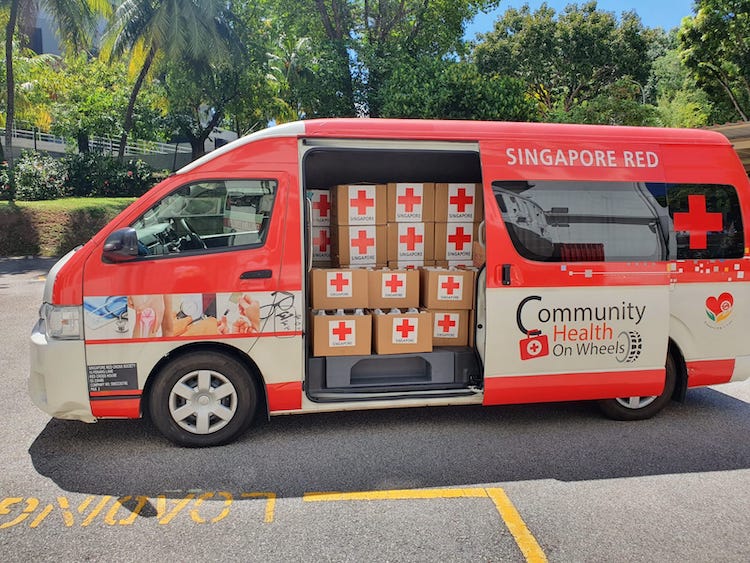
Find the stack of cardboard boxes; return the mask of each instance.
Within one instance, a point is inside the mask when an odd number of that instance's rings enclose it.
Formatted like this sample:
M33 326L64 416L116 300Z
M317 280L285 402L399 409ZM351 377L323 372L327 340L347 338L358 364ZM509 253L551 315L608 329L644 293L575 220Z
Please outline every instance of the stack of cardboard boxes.
M471 266L471 248L481 216L481 189L473 184L394 183L386 185L341 185L328 190L309 190L308 195L312 204L313 269L311 273L311 316L313 356L333 356L430 352L433 346L465 346L469 341L470 310L473 304L474 270L453 268ZM331 250L323 252L329 240Z

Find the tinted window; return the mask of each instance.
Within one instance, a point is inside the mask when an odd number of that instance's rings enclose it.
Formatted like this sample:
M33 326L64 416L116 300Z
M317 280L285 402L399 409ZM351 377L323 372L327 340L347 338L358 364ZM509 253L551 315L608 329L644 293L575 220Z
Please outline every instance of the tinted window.
M195 183L183 186L171 193L151 208L132 225L137 232L142 255L161 255L251 245L259 246L264 242L270 221L277 184L272 180L230 180Z
M741 217L734 187L717 185L660 184L629 182L524 181L520 182L493 182L493 190L513 243L521 255L532 260L573 262L584 261L649 261L694 258L741 258L744 250Z

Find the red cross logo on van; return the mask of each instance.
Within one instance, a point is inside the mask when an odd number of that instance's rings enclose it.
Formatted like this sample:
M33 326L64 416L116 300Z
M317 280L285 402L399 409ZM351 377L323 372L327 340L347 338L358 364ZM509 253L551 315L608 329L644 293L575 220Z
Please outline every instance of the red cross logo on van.
M721 213L715 212L709 213L706 209L706 199L705 195L688 195L688 213L674 213L674 227L676 231L689 231L689 249L707 249L707 232L723 231L723 218Z

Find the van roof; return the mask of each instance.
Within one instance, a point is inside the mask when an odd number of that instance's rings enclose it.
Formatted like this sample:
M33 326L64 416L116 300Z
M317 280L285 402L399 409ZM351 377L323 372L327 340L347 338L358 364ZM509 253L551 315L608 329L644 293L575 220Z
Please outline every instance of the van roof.
M451 141L477 141L493 139L528 139L551 138L577 140L604 141L614 138L625 138L634 142L698 145L730 145L728 139L718 132L692 129L569 124L454 120L389 119L357 118L331 118L297 121L274 126L244 136L205 155L180 169L177 174L186 173L240 146L268 138L289 137L312 138L430 140Z

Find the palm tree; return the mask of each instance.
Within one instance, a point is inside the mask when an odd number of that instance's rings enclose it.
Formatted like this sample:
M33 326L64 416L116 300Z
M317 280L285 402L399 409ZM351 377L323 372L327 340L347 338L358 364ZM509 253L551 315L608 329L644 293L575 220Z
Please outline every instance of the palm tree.
M110 14L111 8L108 0L0 0L0 7L9 9L9 18L6 26L5 47L6 69L6 121L5 146L8 161L12 164L12 128L15 110L15 79L13 69L13 41L20 13L36 13L39 7L43 7L56 23L62 49L79 50L87 47L90 43L98 16Z
M104 58L118 58L129 54L131 67L140 67L123 119L123 130L119 150L119 158L123 157L127 138L133 127L133 111L138 94L157 56L190 61L206 61L225 56L229 51L229 28L226 24L227 2L220 0L124 0L116 10L114 20L105 34L103 52Z

